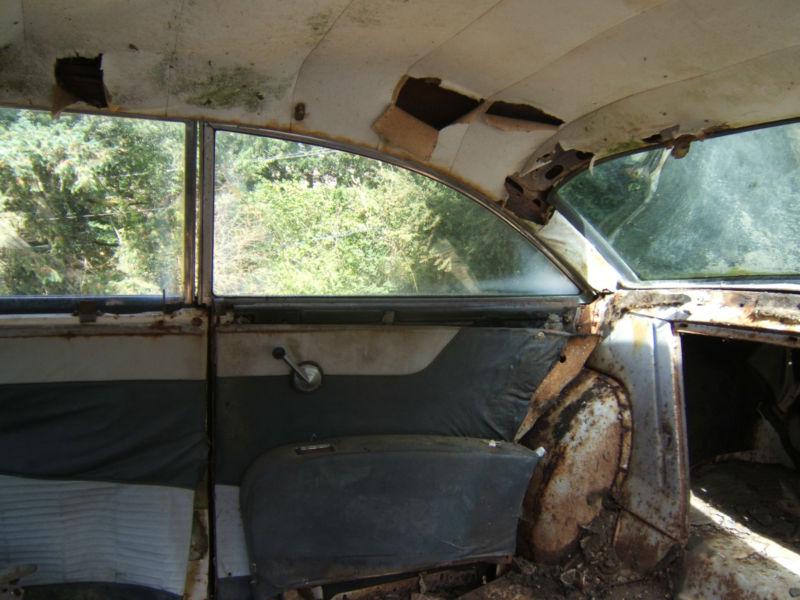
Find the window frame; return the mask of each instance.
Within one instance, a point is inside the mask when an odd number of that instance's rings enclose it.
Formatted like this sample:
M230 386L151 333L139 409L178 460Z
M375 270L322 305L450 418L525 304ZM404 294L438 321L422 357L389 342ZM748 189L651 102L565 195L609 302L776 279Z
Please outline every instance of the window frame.
M32 296L0 296L0 314L77 313L89 306L103 312L124 314L149 311L170 312L183 308L205 306L223 309L234 307L284 314L288 311L301 315L326 313L337 314L364 311L386 314L395 312L406 315L416 314L438 321L460 315L470 319L483 317L514 318L573 308L594 300L594 292L581 274L559 258L518 219L505 211L485 195L454 178L409 160L371 149L315 136L270 129L183 118L168 118L136 113L113 113L72 107L63 113L111 118L129 118L162 122L182 123L184 127L183 278L180 287L183 293L172 295ZM488 210L512 228L539 251L579 289L576 295L433 296L217 296L212 293L213 274L215 140L216 130L287 140L355 154L413 171L449 187ZM18 110L36 110L46 112L48 108L25 106L0 102L0 107Z
M601 255L620 275L619 285L621 289L717 289L783 291L800 291L800 275L745 275L726 277L707 277L703 278L644 280L639 278L620 255L595 227L577 211L559 197L558 191L575 177L597 165L631 155L668 147L671 142L667 141L653 144L647 144L635 149L607 156L571 173L550 190L545 201L552 206L592 244L599 251ZM701 143L705 140L774 127L795 124L800 124L800 117L707 133L694 143Z
M115 113L78 109L65 109L62 114L70 114L109 118L125 118L161 122L182 123L184 127L183 204L183 256L182 280L179 284L180 294L168 295L163 294L103 295L82 296L78 295L58 295L0 296L0 314L65 313L77 313L85 306L95 306L104 312L125 314L155 310L169 312L196 305L196 268L198 180L197 175L198 135L198 121L191 119L158 117L132 113ZM48 112L46 108L0 103L0 107L9 109Z
M200 224L201 250L199 277L199 296L201 304L214 305L223 309L230 307L260 307L267 311L316 311L328 309L350 311L360 310L409 311L420 310L437 312L458 311L486 311L501 314L535 309L539 313L545 305L554 309L575 306L591 301L594 296L585 280L556 256L522 224L481 193L448 176L408 160L370 149L309 135L270 129L206 121L201 123L201 213ZM312 145L365 157L406 169L430 178L456 191L468 199L477 203L508 225L539 251L578 288L578 294L563 296L528 295L476 296L263 296L217 295L213 293L214 213L215 178L215 144L217 131L271 138Z

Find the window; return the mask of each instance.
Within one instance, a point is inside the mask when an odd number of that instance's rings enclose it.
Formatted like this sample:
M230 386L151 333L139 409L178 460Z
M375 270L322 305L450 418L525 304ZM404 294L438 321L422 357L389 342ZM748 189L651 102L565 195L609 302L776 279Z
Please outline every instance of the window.
M650 280L800 275L800 124L790 124L720 136L692 144L688 155L680 159L674 158L668 149L655 149L610 160L572 178L558 192L558 200L587 220L641 279Z
M0 296L44 295L179 295L183 277L183 212L184 124L127 118L65 114L54 120L46 113L27 110L0 109Z
M225 296L353 296L412 295L441 296L576 294L578 288L516 230L492 212L442 184L408 170L357 155L296 142L223 131L216 132L214 293Z

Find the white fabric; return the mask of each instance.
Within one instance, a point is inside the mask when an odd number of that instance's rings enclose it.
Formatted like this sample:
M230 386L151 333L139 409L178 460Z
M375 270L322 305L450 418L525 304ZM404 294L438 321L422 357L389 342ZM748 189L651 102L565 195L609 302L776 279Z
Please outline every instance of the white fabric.
M104 582L140 585L181 595L184 589L191 534L194 491L161 486L95 482L33 479L0 475L0 568L13 564L34 563L38 570L23 581L23 585L77 582Z
M239 501L240 488L236 486L224 485L215 485L215 508L216 518L215 523L217 576L220 578L250 575L249 562Z

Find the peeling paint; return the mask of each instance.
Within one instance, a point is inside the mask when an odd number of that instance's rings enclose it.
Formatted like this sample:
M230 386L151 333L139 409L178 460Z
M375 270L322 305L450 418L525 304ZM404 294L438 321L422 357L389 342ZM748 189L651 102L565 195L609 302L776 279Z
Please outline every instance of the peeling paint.
M619 293L604 303L603 316L599 318L609 325L626 313L633 313L670 321L680 325L686 323L735 327L755 333L759 331L771 334L800 335L800 295L765 291L684 289L654 291L634 290Z
M507 207L518 216L545 226L552 218L555 208L549 201L549 192L572 173L588 167L594 155L590 152L574 149L565 149L557 144L552 151L540 157L539 164L527 170L524 169L506 177L506 191L508 192Z
M519 538L527 553L538 561L553 562L560 560L577 544L582 529L598 516L603 506L603 500L611 491L618 478L618 472L626 454L624 447L631 432L624 427L631 419L623 414L629 410L624 388L611 379L585 369L563 392L554 406L540 417L523 443L529 447L542 446L549 449L542 466L535 471L524 502Z

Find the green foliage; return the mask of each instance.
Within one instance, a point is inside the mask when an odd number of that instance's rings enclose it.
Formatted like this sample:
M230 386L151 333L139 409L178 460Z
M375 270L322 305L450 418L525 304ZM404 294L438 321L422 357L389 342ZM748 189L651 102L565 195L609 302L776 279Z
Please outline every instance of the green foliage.
M533 248L519 242L518 236L489 212L449 188L426 177L372 159L293 142L221 132L217 138L215 245L215 292L225 295L400 295L487 294L508 292L504 285L527 274L523 264Z
M141 294L178 293L181 278L183 125L143 120L65 115L55 121L43 113L2 109L0 113L0 295L82 295Z
M612 159L576 176L559 190L559 197L589 221L638 275L644 280L793 275L800 272L800 204L796 200L800 194L800 125L789 124L723 136L693 143L688 155L681 159L672 158L668 149L657 149Z
M410 171L353 154L282 140L220 131L216 143L215 292L226 295L419 295L536 293L542 272L563 287L554 293L573 292L568 282L526 241L492 213L444 185ZM48 115L31 111L0 110L0 295L87 295L179 293L182 273L183 124L92 116L64 116L54 121Z

